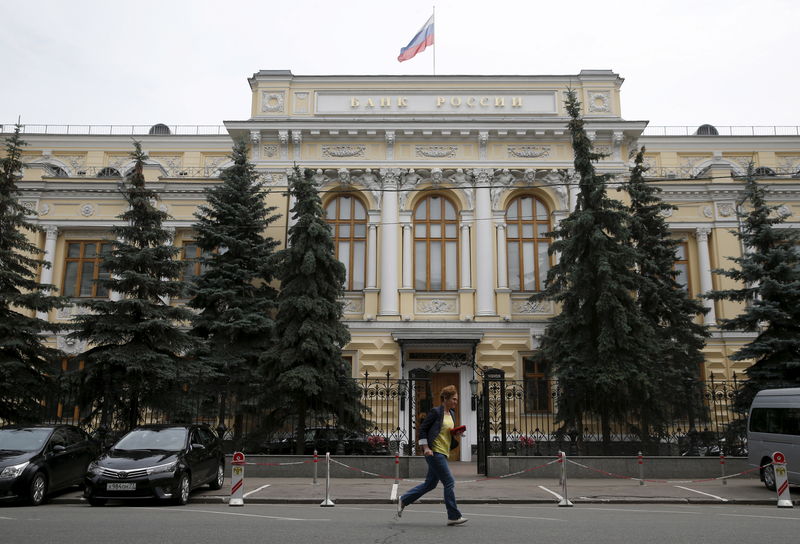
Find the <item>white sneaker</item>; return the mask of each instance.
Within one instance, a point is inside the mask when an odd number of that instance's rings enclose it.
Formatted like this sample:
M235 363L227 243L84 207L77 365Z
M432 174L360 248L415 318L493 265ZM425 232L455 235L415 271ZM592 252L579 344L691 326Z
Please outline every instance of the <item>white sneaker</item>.
M446 525L451 526L460 525L466 523L469 519L462 517L459 518L454 520L448 520Z

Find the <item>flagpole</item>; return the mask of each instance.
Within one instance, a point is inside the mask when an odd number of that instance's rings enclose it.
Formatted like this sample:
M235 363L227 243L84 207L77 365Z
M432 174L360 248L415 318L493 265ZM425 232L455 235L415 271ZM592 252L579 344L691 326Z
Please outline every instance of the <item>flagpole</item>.
M435 77L436 71L436 46L435 42L436 38L434 37L433 52L433 74ZM434 29L436 24L435 21L435 5L433 5L433 15ZM434 30L434 36L435 36L436 35L436 31Z

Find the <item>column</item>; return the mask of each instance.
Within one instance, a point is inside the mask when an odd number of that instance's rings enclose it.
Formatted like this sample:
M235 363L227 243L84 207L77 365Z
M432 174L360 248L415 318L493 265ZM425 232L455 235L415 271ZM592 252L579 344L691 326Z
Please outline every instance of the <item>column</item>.
M708 240L711 230L711 228L696 228L695 236L698 246L699 267L700 277L700 294L704 294L712 291L712 279ZM705 307L709 310L704 317L704 323L707 325L716 325L714 301L707 299L701 299Z
M41 274L41 284L50 285L53 283L53 269L56 245L58 234L58 227L49 224L45 229L46 238L43 259L44 262L49 263L49 266L43 266ZM47 320L48 316L47 312L37 312L37 319ZM51 294L49 289L44 292L47 295Z
M507 258L506 224L501 222L496 224L497 246L497 259L498 289L508 289Z
M398 281L397 272L399 216L398 209L398 193L400 169L382 169L381 173L383 184L381 217L382 233L380 273L379 315L395 316L399 314Z
M471 278L471 251L470 228L468 224L462 223L461 228L461 289L471 289L472 285Z
M367 289L375 289L377 286L377 224L371 223L368 226L368 235L367 242L368 250L367 273Z
M412 289L412 265L413 261L412 248L412 226L409 222L402 225L403 254L402 257L402 289Z
M476 211L475 220L476 244L476 316L496 316L494 289L495 285L493 259L494 261L490 186L492 170L488 169L480 169L476 173L475 207Z

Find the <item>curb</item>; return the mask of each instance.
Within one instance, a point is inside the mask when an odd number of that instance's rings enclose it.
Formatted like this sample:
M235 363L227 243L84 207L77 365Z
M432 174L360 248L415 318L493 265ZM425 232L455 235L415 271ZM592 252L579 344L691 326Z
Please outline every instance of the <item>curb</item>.
M777 501L764 499L729 499L723 502L718 500L697 498L618 498L609 499L570 498L572 504L670 504L703 505L707 504L720 505L753 505L774 506ZM492 505L513 504L546 504L557 505L558 501L547 499L515 499L489 498L487 499L459 499L459 504L488 504ZM322 500L318 498L253 498L245 500L245 504L319 504ZM397 504L389 499L362 498L338 498L332 497L337 504L363 504L380 505ZM190 503L199 504L227 504L229 496L199 496L190 498ZM58 497L47 500L49 504L89 504L81 497ZM444 500L428 499L422 499L418 504L443 504ZM792 500L793 506L800 506L800 498Z

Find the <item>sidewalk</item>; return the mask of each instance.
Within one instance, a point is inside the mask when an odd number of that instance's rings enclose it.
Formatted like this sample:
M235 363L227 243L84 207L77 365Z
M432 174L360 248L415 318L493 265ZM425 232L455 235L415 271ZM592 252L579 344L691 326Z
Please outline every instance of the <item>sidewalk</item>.
M701 481L679 480L640 483L634 480L607 477L603 478L568 478L567 491L569 500L575 504L599 503L642 504L668 503L679 504L749 504L777 505L776 493L768 491L757 478L730 478L725 485L722 480ZM487 479L475 473L472 467L454 467L458 503L557 504L560 500L562 489L557 479L513 478ZM325 478L321 474L315 486L310 478L247 478L245 473L244 489L245 503L277 504L281 503L318 504L325 498ZM333 478L330 484L330 497L336 503L389 504L394 479L372 478ZM193 492L190 501L196 503L227 503L231 480L227 479L222 491L212 491L204 487ZM51 503L83 503L80 491L75 490L50 498ZM426 503L442 503L441 486L419 502ZM418 481L401 480L398 487L400 494L417 485ZM800 489L793 487L795 505L800 505Z

